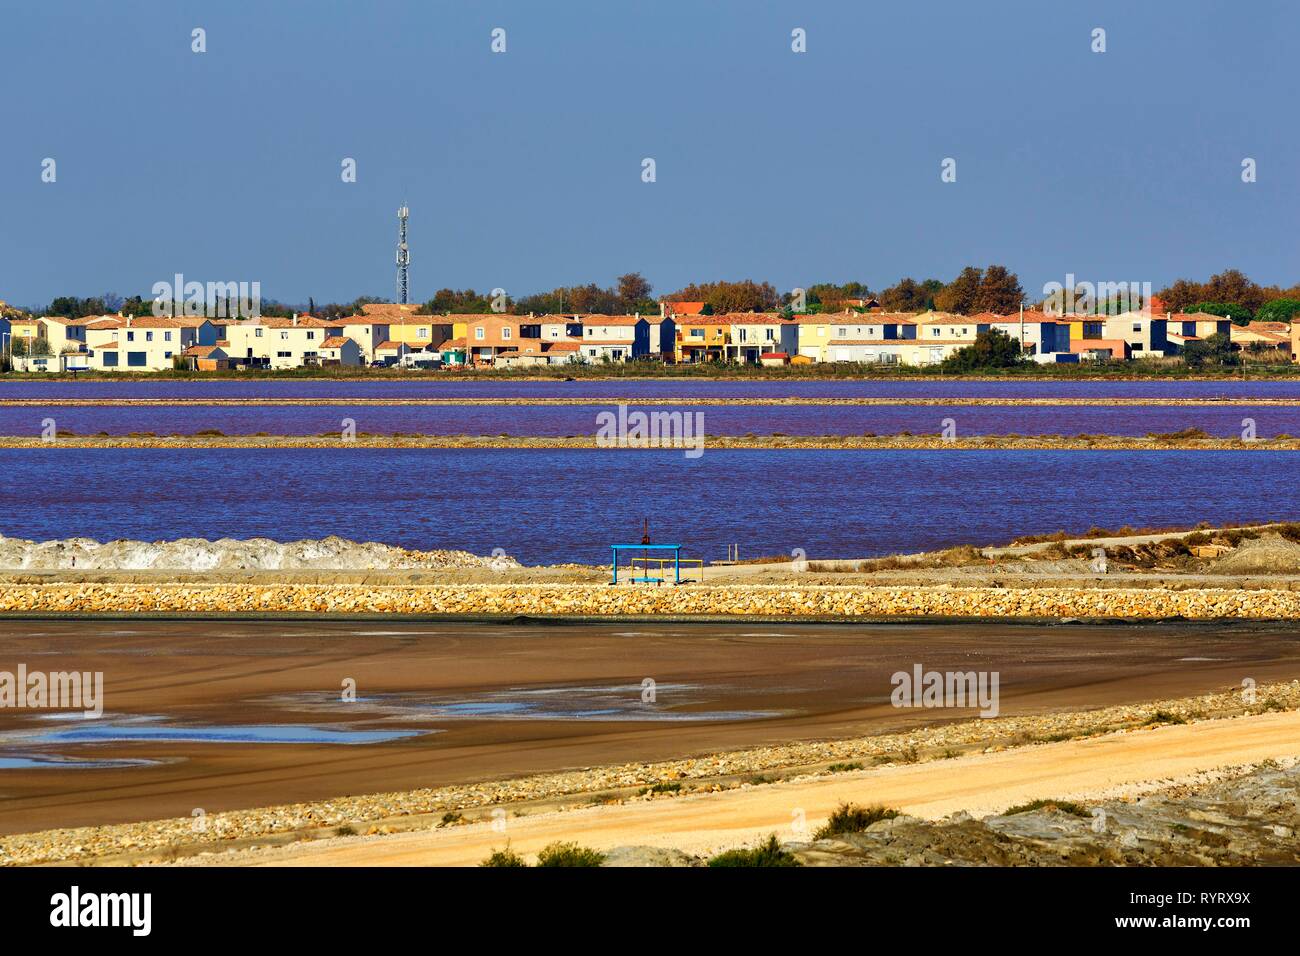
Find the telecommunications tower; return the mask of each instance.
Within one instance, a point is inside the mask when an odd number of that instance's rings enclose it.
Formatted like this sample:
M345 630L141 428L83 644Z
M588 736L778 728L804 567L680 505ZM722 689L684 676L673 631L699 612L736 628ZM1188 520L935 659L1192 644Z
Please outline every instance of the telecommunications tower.
M397 301L402 304L406 304L408 300L408 269L410 260L407 239L407 224L409 216L409 208L404 205L398 209L399 227L399 241L396 254L397 274Z

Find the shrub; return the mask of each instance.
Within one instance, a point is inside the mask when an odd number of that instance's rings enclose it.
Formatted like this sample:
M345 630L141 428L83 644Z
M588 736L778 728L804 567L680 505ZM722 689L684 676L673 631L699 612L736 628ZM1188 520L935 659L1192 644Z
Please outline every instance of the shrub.
M863 769L863 764L859 762L847 762L845 763L833 763L828 766L827 770L831 773L836 773Z
M825 824L814 833L814 839L818 840L830 838L840 834L863 832L873 824L882 820L893 819L899 815L898 811L878 805L865 807L845 802L841 804L831 815Z
M802 865L794 856L780 847L775 834L771 834L766 842L753 849L740 849L727 851L711 858L708 862L708 867L796 867Z
M337 826L334 832L336 836L340 837L355 836L357 833L356 829L352 826L348 824Z
M537 867L599 867L605 859L604 854L589 848L582 847L575 843L556 842L544 847L538 854Z
M494 850L490 856L479 865L485 867L523 867L527 865L521 857L507 846L504 850Z

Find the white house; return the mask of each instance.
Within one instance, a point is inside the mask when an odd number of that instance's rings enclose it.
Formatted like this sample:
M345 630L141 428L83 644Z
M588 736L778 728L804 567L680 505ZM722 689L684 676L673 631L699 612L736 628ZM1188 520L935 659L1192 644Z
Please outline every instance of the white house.
M721 318L730 326L730 341L725 347L725 358L730 361L758 365L762 354L777 352L793 355L798 353L799 323L771 313L731 313Z

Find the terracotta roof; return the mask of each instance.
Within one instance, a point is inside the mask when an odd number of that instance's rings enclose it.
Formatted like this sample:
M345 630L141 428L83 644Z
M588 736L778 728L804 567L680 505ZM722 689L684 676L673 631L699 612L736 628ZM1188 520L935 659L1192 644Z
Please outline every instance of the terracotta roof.
M321 347L326 348L339 348L344 346L349 338L342 336L330 336L321 343Z
M705 302L669 301L665 301L664 304L670 316L689 316L698 315L705 306Z
M444 341L440 347L453 349L466 347L466 339L464 337Z
M195 328L209 321L206 317L198 316L150 316L133 317L128 320L124 320L124 324L119 327L134 328Z
M584 325L597 326L634 326L643 320L650 321L647 317L642 316L626 315L611 316L591 314L582 316L581 320Z
M213 352L219 350L217 346L213 345L193 345L182 351L183 355L201 358L207 357Z
M577 351L580 347L580 343L576 341L555 341L546 343L546 351Z
M390 340L386 340L375 346L376 351L389 350L399 350L403 345L409 350L413 350L410 345L406 343L402 343Z
M675 324L679 326L696 326L713 325L726 326L730 324L725 317L706 315L686 315L674 318Z

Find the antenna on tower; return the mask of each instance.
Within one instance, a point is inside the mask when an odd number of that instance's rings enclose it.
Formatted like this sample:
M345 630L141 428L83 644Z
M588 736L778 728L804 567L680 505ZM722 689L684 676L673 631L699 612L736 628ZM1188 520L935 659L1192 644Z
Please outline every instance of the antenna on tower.
M397 301L402 304L406 304L408 300L408 270L410 259L407 241L407 226L409 215L409 208L404 204L398 209L399 227L399 241L396 254L397 274Z

